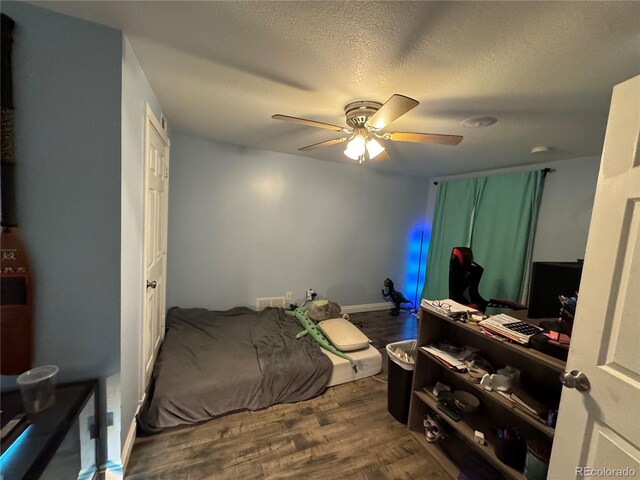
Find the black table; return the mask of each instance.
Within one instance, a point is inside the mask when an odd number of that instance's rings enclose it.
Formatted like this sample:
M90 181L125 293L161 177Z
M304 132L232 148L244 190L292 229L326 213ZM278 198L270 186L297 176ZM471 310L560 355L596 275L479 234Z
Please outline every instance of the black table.
M26 415L32 424L27 429L2 456L0 463L0 470L5 480L27 480L40 478L48 467L67 435L79 435L79 431L72 430L84 410L83 418L85 422L95 422L97 407L97 380L78 382L56 386L56 396L54 404L40 412ZM10 419L23 410L19 391L3 394L0 398L3 421L5 416ZM97 425L80 425L79 430L85 429L84 433L87 438L95 438L91 433L97 432ZM97 441L92 439L92 445L87 446L85 441L85 448L93 448L93 465L97 465ZM74 462L80 464L80 441L67 441L71 446L77 443L78 450ZM74 478L78 478L80 471L77 470Z

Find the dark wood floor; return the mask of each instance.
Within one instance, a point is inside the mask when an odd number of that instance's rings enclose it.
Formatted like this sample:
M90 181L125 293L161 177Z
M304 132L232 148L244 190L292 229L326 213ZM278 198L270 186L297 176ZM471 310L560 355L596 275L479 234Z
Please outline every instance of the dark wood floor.
M129 462L126 478L131 480L148 479L194 480L199 479L316 479L333 478L378 480L385 479L451 479L409 433L405 426L397 422L387 411L386 372L386 353L382 375L328 388L320 397L295 404L276 405L261 411L231 414L194 426L172 429L157 435L137 438ZM388 312L371 312L351 315L352 319L382 352L388 343L417 337L417 320L407 312L393 318Z

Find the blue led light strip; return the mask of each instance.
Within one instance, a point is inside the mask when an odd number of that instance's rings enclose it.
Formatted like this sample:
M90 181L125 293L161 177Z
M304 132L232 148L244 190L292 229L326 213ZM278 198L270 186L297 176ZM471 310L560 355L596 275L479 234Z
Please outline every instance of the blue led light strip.
M429 246L431 229L422 222L416 222L409 231L406 254L405 267L404 284L399 286L399 290L406 289L408 297L412 292L414 297L413 301L415 309L419 309L419 305L421 293L420 288L424 285L426 270L426 258Z
M10 462L12 458L19 448L19 445L23 443L27 436L27 432L29 432L33 425L29 425L20 435L10 446L6 451L4 451L0 457L0 471L4 470L6 464Z

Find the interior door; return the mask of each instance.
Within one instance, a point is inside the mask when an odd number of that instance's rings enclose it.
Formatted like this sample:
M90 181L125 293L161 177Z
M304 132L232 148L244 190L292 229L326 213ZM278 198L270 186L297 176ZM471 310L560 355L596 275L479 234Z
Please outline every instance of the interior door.
M549 473L550 480L590 477L607 478L640 476L640 169L639 144L640 130L640 75L619 85L614 88L593 210L567 368L569 374L565 376L557 427Z
M166 259L168 196L169 142L166 134L151 109L147 106L145 137L145 175L144 198L144 246L145 296L143 304L143 321L141 338L142 392L146 389L153 367L156 355L164 334L166 285Z

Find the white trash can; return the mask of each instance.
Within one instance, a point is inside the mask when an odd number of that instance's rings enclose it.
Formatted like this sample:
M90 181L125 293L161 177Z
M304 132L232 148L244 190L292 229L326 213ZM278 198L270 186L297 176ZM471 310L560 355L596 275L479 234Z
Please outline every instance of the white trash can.
M408 420L409 407L411 396L413 373L417 351L417 339L403 341L391 343L385 346L389 358L388 369L388 385L387 383L388 409L389 413L400 423L406 424ZM401 357L395 351L399 348L410 355L411 359Z

